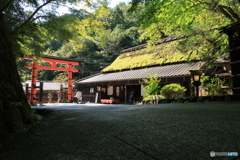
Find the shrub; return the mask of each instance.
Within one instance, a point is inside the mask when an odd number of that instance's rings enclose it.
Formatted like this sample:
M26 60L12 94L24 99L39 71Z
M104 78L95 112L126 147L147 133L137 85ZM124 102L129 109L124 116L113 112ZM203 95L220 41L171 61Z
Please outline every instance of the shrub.
M148 95L144 97L144 100L148 100L157 99L165 99L165 97L161 95Z
M202 86L201 84L202 89L204 89L206 93L206 95L221 95L223 91L222 88L223 84L226 83L226 82L217 77L212 77L203 75L201 76L201 80Z
M160 88L159 84L161 80L161 79L158 78L157 74L152 74L154 75L149 75L148 78L144 79L140 82L144 87L142 88L146 91L148 92L146 94L145 97L151 95L155 95L159 94L160 90Z
M162 95L167 99L182 98L184 97L186 89L185 87L181 86L178 84L167 84L169 85L165 85L161 90L161 95Z

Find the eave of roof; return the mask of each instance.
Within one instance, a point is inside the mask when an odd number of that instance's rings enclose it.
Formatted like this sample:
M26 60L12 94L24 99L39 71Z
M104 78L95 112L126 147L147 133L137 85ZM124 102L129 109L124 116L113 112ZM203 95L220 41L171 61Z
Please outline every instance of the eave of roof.
M141 69L133 70L129 70L120 72L108 73L102 73L93 77L77 82L81 84L88 83L107 82L112 81L116 81L133 80L137 80L146 78L150 75L155 74L157 74L159 78L163 78L178 77L190 76L190 74L189 70L195 70L202 69L204 62L198 62L194 63L185 63L169 65L163 66L153 67Z
M228 34L233 33L237 31L239 31L240 25L240 21L239 21L232 23L223 27L219 29L221 33L222 32Z

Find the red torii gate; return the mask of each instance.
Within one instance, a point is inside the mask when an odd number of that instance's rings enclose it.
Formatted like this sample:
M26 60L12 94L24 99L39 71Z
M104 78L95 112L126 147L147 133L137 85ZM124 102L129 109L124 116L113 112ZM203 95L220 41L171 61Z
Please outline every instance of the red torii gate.
M28 64L24 67L32 68L32 81L30 98L30 102L31 104L35 104L36 99L36 95L37 91L36 91L37 73L38 69L54 70L63 71L67 71L68 73L68 101L72 101L72 72L79 72L79 70L77 69L72 68L73 65L80 65L83 60L79 60L73 59L62 58L50 56L45 56L41 58L40 59L46 62L50 62L49 63L50 66L47 66L39 65L37 60L36 60L30 56L26 55L25 54L23 58L28 59L33 59L33 60L32 64ZM57 64L66 64L67 66L66 68L62 68L57 66Z

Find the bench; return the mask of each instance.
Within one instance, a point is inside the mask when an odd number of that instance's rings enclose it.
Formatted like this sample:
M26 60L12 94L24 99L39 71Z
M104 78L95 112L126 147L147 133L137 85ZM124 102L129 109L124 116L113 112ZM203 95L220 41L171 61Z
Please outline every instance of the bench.
M120 102L120 99L101 99L101 103L115 104L116 104Z

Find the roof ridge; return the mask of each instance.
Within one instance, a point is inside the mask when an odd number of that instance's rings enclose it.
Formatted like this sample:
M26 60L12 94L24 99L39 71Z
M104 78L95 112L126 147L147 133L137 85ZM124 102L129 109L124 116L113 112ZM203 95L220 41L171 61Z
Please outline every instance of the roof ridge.
M93 74L89 76L79 79L78 81L83 81L83 80L91 78L98 75L102 74L100 71L99 73Z
M120 54L133 51L139 50L147 47L148 43L143 44L132 47L128 48L121 51ZM170 42L172 41L181 39L182 38L177 38L177 36L171 36L161 39L161 41L160 42L156 42L153 44L157 45Z
M106 72L102 71L101 73L111 73L124 71L133 70L143 69L155 67L158 67L170 65L175 65L184 63L191 64L189 63L194 63L201 62L201 60L192 60L190 61L185 61L175 62L169 63L159 64L155 64L141 67L129 68L124 69L120 70L114 70L104 71Z

